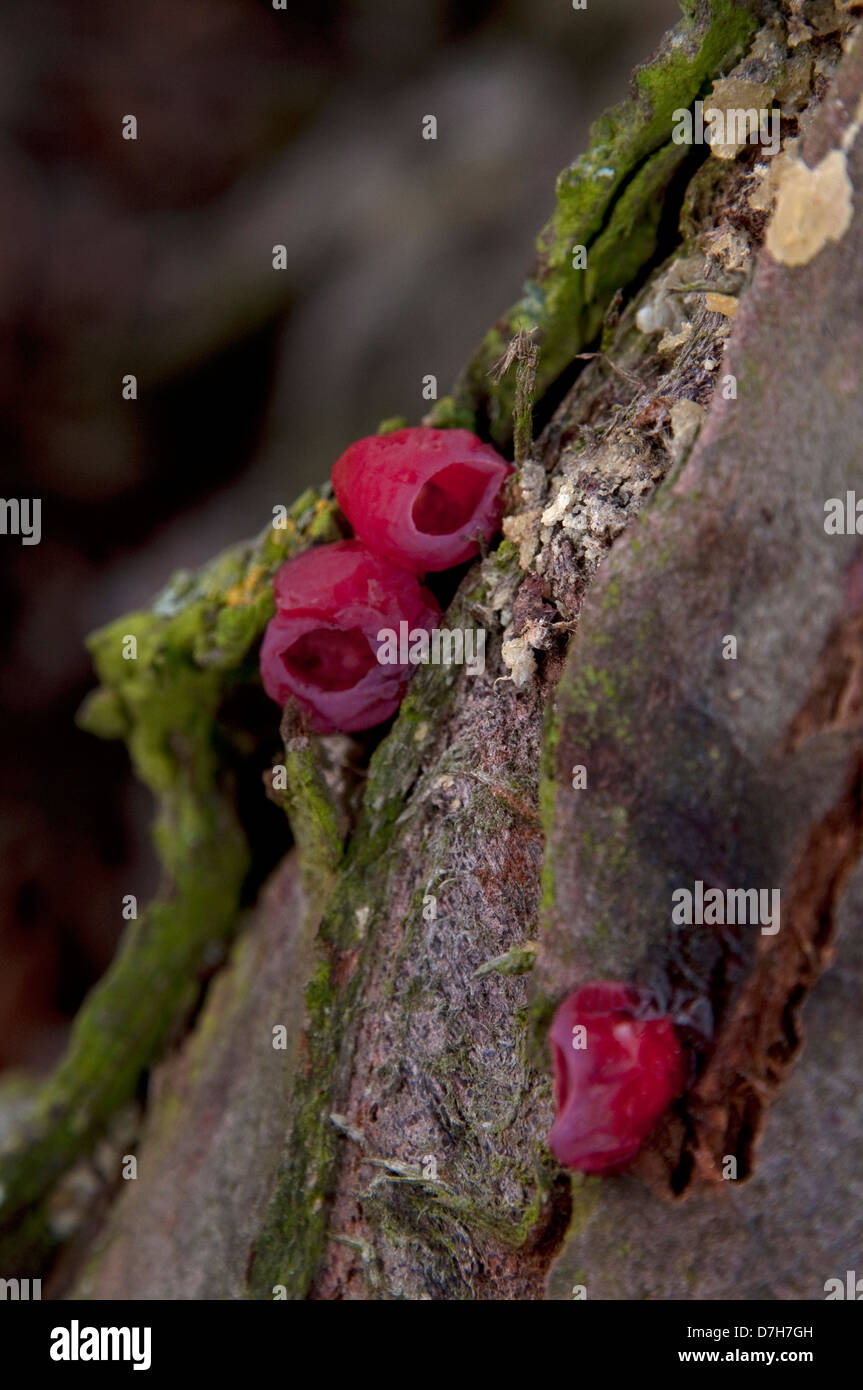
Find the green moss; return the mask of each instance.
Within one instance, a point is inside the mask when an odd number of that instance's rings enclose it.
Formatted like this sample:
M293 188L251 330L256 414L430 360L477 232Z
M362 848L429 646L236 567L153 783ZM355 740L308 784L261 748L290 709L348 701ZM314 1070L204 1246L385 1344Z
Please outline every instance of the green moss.
M159 896L128 927L110 968L78 1013L65 1056L34 1100L23 1130L11 1136L0 1154L0 1224L14 1224L23 1207L37 1202L68 1167L91 1146L113 1112L133 1095L138 1080L195 996L198 971L215 944L226 941L235 926L242 884L250 863L249 849L235 813L233 788L219 761L217 730L220 704L272 611L271 579L281 562L333 523L333 507L309 490L292 508L290 525L279 531L269 525L256 542L231 548L195 574L180 572L157 597L152 607L117 620L93 635L88 643L101 686L83 703L79 725L100 736L125 737L136 773L157 799L153 836L163 871Z
M400 415L387 418L379 423L377 431L377 435L386 435L407 427L408 423L407 417Z
M463 404L459 405L452 396L447 396L439 400L429 413L424 418L424 424L438 428L464 428L472 431L476 431L476 412L468 406Z
M119 739L127 737L130 731L130 725L127 712L117 692L109 689L99 688L89 694L83 703L79 716L80 724L99 737L105 739Z
M198 573L178 572L149 608L110 624L90 640L101 685L83 705L79 723L99 736L125 738L136 772L157 798L155 837L164 875L159 897L129 929L109 972L81 1009L66 1057L34 1102L26 1127L13 1135L0 1157L0 1188L7 1222L30 1203L37 1204L15 1231L40 1223L38 1201L64 1169L89 1148L115 1108L124 1103L193 998L202 960L233 931L250 853L235 813L233 790L218 756L220 704L235 685L254 678L254 647L272 611L271 576L286 557L307 545L340 537L338 509L311 489L294 502L284 528L269 526L255 542L229 549ZM323 1248L336 1159L336 1135L328 1119L341 1068L347 1065L374 944L379 904L388 901L399 817L421 768L423 749L447 720L455 675L430 666L417 674L396 723L371 760L363 810L343 858L335 817L311 747L289 750L291 784L284 803L298 842L311 925L322 909L316 960L305 995L307 1026L302 1065L295 1083L295 1121L267 1219L258 1238L249 1291L269 1299L273 1283L285 1283L294 1298L306 1294ZM635 281L657 251L665 193L686 151L670 142L671 117L735 59L756 24L756 7L710 0L685 6L686 19L652 64L637 73L635 95L595 125L587 153L558 179L556 210L538 243L539 263L517 302L485 338L455 387L426 417L428 424L475 429L486 418L493 438L505 445L512 430L513 373L494 385L488 373L519 329L541 328L538 398L597 333L613 293ZM537 1219L553 1167L522 1176L532 1195L517 1218L497 1211L486 1190L487 1173L471 1170L469 1155L458 1188L427 1184L405 1214L382 1216L382 1228L429 1240L457 1269L462 1227L485 1230L506 1243L521 1243ZM553 827L556 753L562 718L577 713L587 743L602 726L626 741L625 692L614 687L597 649L548 722L540 783L540 809L547 832ZM491 790L476 803L491 827L504 813ZM504 541L494 561L502 576L517 565L517 548ZM545 855L542 903L554 902L553 856ZM613 841L626 835L620 806L609 810ZM587 270L572 270L572 247L587 246ZM125 659L122 642L132 635L138 644L135 659ZM465 1076L471 1076L471 1058L452 1053ZM634 663L619 679L627 686L638 678ZM351 959L350 970L334 972L334 959ZM539 1018L549 1001L537 1001L531 1017ZM361 932L357 910L370 913ZM468 601L483 602L482 585ZM404 422L383 421L384 432Z
M518 547L508 539L503 539L500 543L492 558L495 568L503 574L513 571L512 567L518 565Z
M559 697L567 718L576 721L583 744L589 746L603 734L607 734L613 722L612 736L622 745L631 745L633 737L625 691L620 688L607 668L589 664L589 654L582 650L581 659L568 675Z
M596 1213L602 1188L602 1179L574 1172L571 1176L570 1190L571 1198L571 1213L568 1231L568 1236L581 1232Z
M525 1245L540 1222L550 1174L534 1171L520 1173L522 1187L534 1194L515 1221L488 1200L488 1173L492 1171L515 1179L509 1159L503 1156L485 1153L482 1168L472 1178L461 1171L457 1183L441 1181L431 1182L411 1181L395 1177L379 1178L362 1195L364 1211L373 1217L383 1236L393 1246L421 1240L446 1256L456 1255L463 1248L465 1231L486 1237L509 1249L517 1249Z
M285 1284L291 1298L304 1298L323 1248L328 1216L326 1200L334 1179L338 1136L328 1118L342 1055L349 1053L379 918L378 905L389 901L388 878L398 867L391 852L396 823L403 810L407 794L419 774L424 740L415 737L423 725L435 730L446 720L454 687L454 674L445 667L428 666L417 670L390 736L378 747L370 763L363 806L356 827L340 867L318 931L319 964L306 995L308 1023L303 1067L295 1082L295 1121L280 1176L262 1229L249 1282L250 1297L265 1298L275 1283ZM347 977L334 984L329 964L329 956L351 951L356 962ZM464 625L464 599L458 599L449 614L452 625ZM361 933L358 928L357 911L371 909Z
M504 951L503 955L495 956L490 960L486 960L474 973L474 979L495 972L499 974L526 974L535 967L536 959L536 941L526 941L516 947L510 947L509 951Z
M689 107L706 85L735 60L758 25L754 7L733 4L733 0L711 0L702 8L703 20L692 11L666 40L654 61L636 72L637 94L594 123L587 152L558 178L556 211L538 241L539 260L534 276L525 283L521 296L484 340L455 386L455 407L475 413L482 405L488 414L492 437L503 446L511 436L515 386L510 373L493 386L488 375L518 330L539 327L541 344L536 385L537 399L596 335L614 291L629 286L657 251L664 194L688 149L671 142L674 110ZM587 270L572 269L573 247L587 248Z
M301 878L309 911L320 911L329 892L333 875L341 858L343 848L339 832L339 812L323 773L316 740L307 734L304 722L292 704L283 717L281 731L285 746L284 761L286 788L272 794L283 806L289 820L298 854Z
M307 1009L312 1020L324 1020L329 1013L337 996L331 981L331 970L328 961L321 959L307 986L305 998Z

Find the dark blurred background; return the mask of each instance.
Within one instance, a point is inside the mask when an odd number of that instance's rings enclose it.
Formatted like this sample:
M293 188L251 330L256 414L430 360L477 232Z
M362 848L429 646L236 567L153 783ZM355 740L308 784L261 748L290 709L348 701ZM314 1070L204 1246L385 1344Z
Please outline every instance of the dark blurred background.
M146 794L131 779L124 749L81 734L71 721L93 679L82 641L89 630L147 601L175 568L195 566L228 543L254 533L304 486L324 480L343 447L391 415L422 416L421 379L433 372L442 396L478 339L514 297L533 259L534 238L551 210L555 175L583 150L590 120L626 93L629 74L678 15L676 0L591 0L582 12L566 0L294 0L276 11L269 0L30 0L0 13L0 365L2 498L42 498L42 541L37 547L0 535L4 659L0 686L0 1066L47 1066L56 1058L79 1000L109 962L120 931L123 894L145 900L157 885ZM137 375L138 400L121 399L126 373ZM420 138L426 114L438 117L437 141ZM137 117L137 141L120 138L124 115ZM287 270L272 270L273 245L287 247Z

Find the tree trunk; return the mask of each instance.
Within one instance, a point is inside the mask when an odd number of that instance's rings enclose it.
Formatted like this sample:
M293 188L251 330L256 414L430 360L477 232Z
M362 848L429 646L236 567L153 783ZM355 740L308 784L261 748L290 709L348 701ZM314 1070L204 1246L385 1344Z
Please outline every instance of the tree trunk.
M255 644L271 610L270 577L285 555L340 530L329 498L302 497L288 525L171 584L150 612L120 619L91 643L101 684L81 717L97 733L126 737L138 772L158 794L165 888L81 1013L68 1056L0 1156L7 1250L34 1264L55 1257L53 1292L91 1298L572 1298L816 1298L857 1259L862 1235L853 1164L863 1140L863 1096L854 1051L863 949L850 928L863 903L863 560L855 524L831 531L829 501L855 490L863 425L863 51L850 43L853 6L756 4L698 3L635 83L631 100L597 125L589 152L559 179L557 208L524 296L488 337L433 422L468 424L506 446L531 394L536 437L511 489L502 544L465 576L447 617L451 626L487 630L486 670L421 667L395 723L362 769L358 742L310 739L285 711L286 810L295 846L271 876L191 1017L199 979L237 923L242 883L257 846L237 811L226 733L266 772L262 741L237 739L236 698L255 686ZM676 1019L693 1055L692 1084L622 1178L563 1173L544 1146L553 1113L546 1030L557 1001L591 977L641 981ZM781 107L785 150L771 161L749 145L724 157L671 139L672 120L719 80L714 105ZM675 893L708 888L778 890L780 911L769 923L686 925L674 920ZM519 330L537 327L537 377L524 359L495 381L489 371ZM102 1186L81 1188L81 1161L101 1137ZM152 1066L139 1136L129 1141L135 1083ZM77 1230L58 1257L58 1211L73 1205ZM138 635L138 663L121 658L125 633ZM137 1154L137 1180L120 1177L127 1152Z

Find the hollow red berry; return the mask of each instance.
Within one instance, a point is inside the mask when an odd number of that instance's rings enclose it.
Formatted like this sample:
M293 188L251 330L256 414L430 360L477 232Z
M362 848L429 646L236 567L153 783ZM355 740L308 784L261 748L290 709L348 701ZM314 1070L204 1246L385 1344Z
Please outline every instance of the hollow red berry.
M374 554L358 541L342 541L309 550L283 564L273 579L277 613L269 623L261 646L260 667L265 690L280 707L293 695L307 715L315 732L352 731L373 727L391 716L398 707L414 668L408 665L378 663L378 633L383 629L398 630L403 621L413 630L431 631L440 621L440 608L415 575Z
M573 993L559 1006L549 1033L553 1059L557 1115L548 1140L551 1151L563 1166L591 1173L609 1172L624 1167L634 1156L662 1114L684 1089L686 1072L682 1048L670 1018L638 1018L639 993L622 983L605 982L586 985Z
M355 533L369 548L418 573L441 570L460 564L478 552L480 538L488 542L500 526L503 506L501 492L503 481L513 467L492 448L467 430L415 427L358 440L336 462L331 476L336 496Z

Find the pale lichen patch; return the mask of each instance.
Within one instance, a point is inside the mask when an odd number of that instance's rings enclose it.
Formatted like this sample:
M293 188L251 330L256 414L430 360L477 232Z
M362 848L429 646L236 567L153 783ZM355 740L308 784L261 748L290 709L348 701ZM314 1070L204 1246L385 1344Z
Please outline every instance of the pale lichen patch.
M698 281L704 270L703 257L697 253L689 256L677 256L658 276L654 286L636 312L635 321L638 331L646 335L657 333L679 333L687 319L684 298L679 292L685 285Z
M547 481L545 469L542 464L532 460L527 460L522 466L519 476L519 486L524 507L530 509L538 506L545 492Z
M708 311L719 313L728 318L736 317L740 303L736 297L716 292L705 292L705 306Z
M694 401L683 398L673 404L670 415L673 441L672 446L673 457L678 461L691 448L707 416L705 408Z
M758 129L760 112L768 110L773 98L773 88L766 84L748 79L731 76L714 82L711 97L704 102L705 121L710 110L721 111L723 118L723 132L726 139L711 141L710 152L712 156L725 160L733 159L749 143L753 143L749 132L756 133ZM728 139L728 135L733 135L740 138ZM754 130L751 123L754 117Z
M574 493L573 485L566 479L561 484L554 500L544 511L541 518L541 525L548 527L552 526L564 517L572 504Z
M502 658L510 673L509 677L517 689L521 689L531 682L536 672L536 661L530 644L525 636L504 638L501 650Z
M540 545L540 520L543 514L538 509L517 515L505 517L502 526L504 536L519 547L519 564L523 570L528 569Z
M778 190L775 212L766 232L766 246L773 258L781 264L795 266L808 264L828 243L840 240L851 223L853 208L853 193L844 150L834 149L812 170L801 159L795 159L784 171Z
M662 355L672 354L685 345L693 333L693 325L689 320L685 320L678 331L673 333L665 332L657 347L657 351Z

